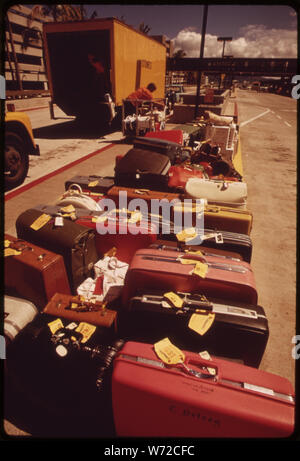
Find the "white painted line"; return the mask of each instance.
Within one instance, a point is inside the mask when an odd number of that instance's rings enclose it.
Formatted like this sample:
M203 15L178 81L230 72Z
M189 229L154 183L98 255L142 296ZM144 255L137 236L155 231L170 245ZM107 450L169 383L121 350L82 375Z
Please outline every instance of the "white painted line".
M279 119L282 119L282 117L278 115L275 116Z
M246 121L241 123L240 126L241 127L245 126L246 124L250 123L263 116L270 112L270 109L267 109L266 111Z
M287 126L291 127L293 126L288 123L289 122L284 121L284 122Z

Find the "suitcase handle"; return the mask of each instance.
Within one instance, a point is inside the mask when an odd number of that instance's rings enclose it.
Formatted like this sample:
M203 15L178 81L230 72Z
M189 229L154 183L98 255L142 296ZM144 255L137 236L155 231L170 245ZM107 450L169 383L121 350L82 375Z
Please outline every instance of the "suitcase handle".
M215 382L219 380L218 366L212 361L208 360L204 361L203 359L199 360L199 361L193 358L192 359L188 359L182 364L186 372L197 378L206 379L211 380ZM200 368L199 372L190 366Z

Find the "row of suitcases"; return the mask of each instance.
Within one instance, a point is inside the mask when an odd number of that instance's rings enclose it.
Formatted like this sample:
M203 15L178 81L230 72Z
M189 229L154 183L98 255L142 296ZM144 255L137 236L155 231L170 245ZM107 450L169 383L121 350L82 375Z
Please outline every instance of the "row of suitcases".
M190 239L180 241L172 220L169 234L163 232L164 217L145 213L139 217L140 228L135 234L130 232L132 210L120 210L117 199L124 186L116 183L115 178L75 178L82 188L80 193L69 189L75 177L65 182L66 193L53 205L36 205L20 214L16 221L16 237L5 235L5 281L7 305L12 307L6 318L7 338L11 339L7 365L14 382L20 381L39 407L45 405L57 422L58 414L68 414L70 421L78 411L90 422L89 430L101 437L114 435L120 437L287 437L293 432L294 416L294 390L288 380L258 369L269 337L268 321L263 308L259 305L254 275L251 266L252 245L249 226L247 232L237 232L232 218L227 229L212 224L205 230L202 245L192 245ZM119 294L112 302L97 301L97 291L88 299L78 295L78 287L88 278L96 280L95 269L97 261L110 256L129 265ZM135 185L125 190L140 196L139 191L156 198L170 193L156 190L135 189ZM98 201L104 196L114 199L116 213L104 211ZM29 309L31 314L23 320L17 330L12 328L18 316ZM247 210L235 209L231 213L240 216ZM26 299L21 309L15 296ZM100 423L96 408L106 415ZM31 366L25 365L25 354L31 357ZM180 195L177 199L178 207L183 203ZM163 339L162 352L157 353Z

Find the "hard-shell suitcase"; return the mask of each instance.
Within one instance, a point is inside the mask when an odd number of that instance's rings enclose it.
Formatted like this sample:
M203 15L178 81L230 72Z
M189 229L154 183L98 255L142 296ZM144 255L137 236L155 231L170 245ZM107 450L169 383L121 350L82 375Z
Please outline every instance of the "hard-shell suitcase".
M119 437L175 437L254 438L275 438L291 436L294 430L295 406L293 386L286 378L227 360L211 357L211 360L203 358L196 353L184 351L184 363L170 366L165 364L156 354L153 345L134 342L127 342L113 363L112 389L113 409L116 432Z
M244 364L255 367L259 367L262 358L266 347L269 335L268 321L262 306L233 303L227 303L213 299L208 299L201 295L185 293L176 293L177 307L171 303L166 296L164 290L140 291L140 292L129 300L129 311L120 311L117 320L119 336L126 340L154 343L166 337L180 348L196 352L205 350L214 355L242 361ZM200 328L201 326L212 322L208 330L203 332ZM193 323L200 322L199 329L195 331Z
M253 221L253 213L249 210L243 210L239 208L233 208L224 206L220 206L211 204L207 204L204 209L204 224L205 228L217 229L218 230L236 233L245 234L249 236L251 232ZM183 212L192 214L192 221L194 223L199 212L196 206L196 203L192 202L191 204L185 203ZM183 208L183 203L177 203L174 207L174 213L178 212L182 214Z
M119 186L131 187L148 188L155 190L167 190L167 183L168 179L167 174L171 164L170 160L167 156L150 150L133 148L127 152L123 158L119 160L115 167L115 184Z
M77 175L65 181L65 190L68 190L72 184L76 184L81 187L83 192L90 191L94 193L106 194L109 189L114 185L114 178L108 176L106 177L94 175L85 176Z
M185 195L193 199L201 198L206 199L209 203L222 204L226 206L245 208L247 201L247 184L244 182L217 180L194 177L189 177L185 185Z
M129 207L131 201L136 199L140 199L144 200L147 204L149 212L151 212L151 200L162 200L170 202L176 201L180 200L181 195L178 193L174 193L161 191L157 191L148 189L123 187L114 186L107 192L107 197L113 200L118 208ZM132 210L132 205L138 204L138 202L132 202L130 207Z
M182 160L183 152L184 147L181 144L170 141L166 139L153 138L147 137L138 137L133 140L133 144L134 148L141 149L146 149L146 150L162 154L168 157L172 165L177 162Z
M76 295L76 289L85 279L93 274L93 267L95 262L99 259L95 243L95 232L92 230L78 224L69 219L64 219L63 226L59 226L55 225L55 220L52 216L35 209L28 209L19 215L16 221L16 229L18 238L21 238L61 255L63 257L70 284L71 292Z
M243 261L226 261L222 258L214 256L203 257L197 254L177 253L169 251L150 248L136 251L126 275L122 297L123 308L128 308L129 300L136 294L137 290L160 289L179 292L199 293L212 298L216 298L239 303L256 304L258 299L254 275L250 265Z
M180 129L174 129L170 130L162 130L154 132L147 132L144 138L159 139L174 142L178 144L183 145L183 131Z
M25 299L4 295L4 336L9 342L13 341L20 331L35 318L38 313L37 307L31 302Z
M71 320L42 313L38 316L19 333L8 352L7 367L11 382L23 395L23 402L28 401L37 411L37 415L41 415L38 420L33 420L33 415L27 415L27 421L38 430L40 425L50 428L45 436L50 436L50 430L57 436L87 436L110 437L114 436L114 430L111 403L111 382L112 362L123 341L118 340L111 329L80 321L76 322Z
M59 254L25 240L16 238L6 233L4 236L6 248L4 252L5 258L4 265L5 273L4 271L5 292L10 295L20 297L32 302L39 310L43 309L46 304L57 291L67 294L71 293L68 277L63 257Z
M221 245L213 247L206 246L205 244L201 245L191 245L184 243L168 240L157 239L157 241L149 246L149 248L164 250L173 251L181 253L183 252L188 253L201 252L205 258L205 256L217 256L222 258L225 260L233 260L240 261L244 259L241 254L237 252L223 250Z
M206 175L204 169L197 169L184 165L175 165L170 168L168 175L168 187L171 189L176 189L182 191L180 192L185 192L186 182L191 178L197 177L202 178ZM200 197L203 198L205 197Z
M82 216L75 221L80 225L92 229L95 234L95 244L98 255L101 257L115 247L115 255L120 261L128 263L130 262L134 254L138 249L147 247L156 241L158 232L155 225L142 219L134 223L135 217L134 213L122 211L116 209L111 212L104 213L100 216L96 216L90 215L86 216Z
M202 246L210 248L213 250L224 251L233 253L233 258L235 253L241 259L249 263L251 262L253 245L252 242L251 237L245 234L224 231L214 229L204 228L201 234L202 242L199 247L200 251ZM163 240L162 244L169 245L177 245L177 247L184 249L188 248L196 250L199 244L200 243L195 244L195 241L187 241L187 243L178 241L176 235L174 227L174 232L169 234L161 234L161 240Z
M49 301L43 310L44 313L78 322L86 322L90 324L115 329L117 313L116 311L109 309L101 302L91 302L86 300L82 300L80 296L65 295L61 293L56 293Z

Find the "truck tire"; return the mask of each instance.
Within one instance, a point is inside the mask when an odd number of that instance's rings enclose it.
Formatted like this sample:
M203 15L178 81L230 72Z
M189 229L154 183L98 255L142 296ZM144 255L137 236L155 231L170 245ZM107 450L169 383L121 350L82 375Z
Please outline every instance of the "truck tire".
M29 167L29 157L26 151L24 143L22 140L23 139L13 132L6 132L5 137L5 187L7 191L18 186L23 183L27 175Z

